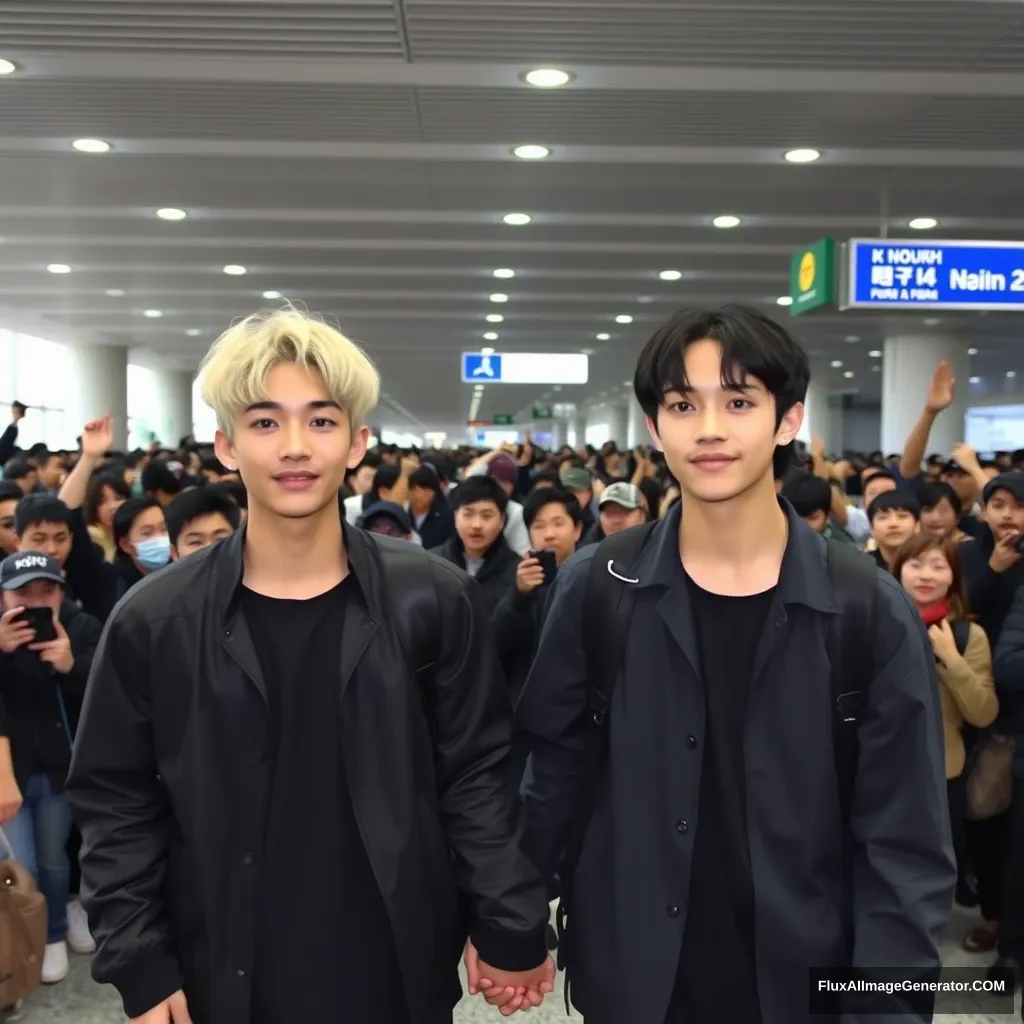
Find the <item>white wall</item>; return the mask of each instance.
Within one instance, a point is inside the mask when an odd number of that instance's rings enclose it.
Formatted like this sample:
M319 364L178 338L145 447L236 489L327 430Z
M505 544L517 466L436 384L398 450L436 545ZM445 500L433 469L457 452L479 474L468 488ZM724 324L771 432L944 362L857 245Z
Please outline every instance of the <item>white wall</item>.
M844 410L842 417L842 449L869 453L879 449L881 433L881 409L855 408Z

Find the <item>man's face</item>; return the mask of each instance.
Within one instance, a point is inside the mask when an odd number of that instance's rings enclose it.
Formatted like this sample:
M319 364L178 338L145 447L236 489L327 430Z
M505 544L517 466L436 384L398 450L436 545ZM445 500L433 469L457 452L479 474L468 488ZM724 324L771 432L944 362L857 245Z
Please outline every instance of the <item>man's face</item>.
M948 537L956 530L958 523L958 516L948 498L942 498L937 504L929 508L923 508L921 516L921 528L923 532L938 537Z
M813 512L808 516L803 517L805 523L815 532L823 535L828 525L828 515L820 509Z
M593 499L593 492L591 488L585 489L571 489L570 492L576 498L579 503L581 508L585 509L589 507Z
M358 468L351 478L351 483L354 493L361 496L369 492L372 486L375 474L374 467L364 465Z
M997 542L1011 535L1024 532L1024 504L1007 490L999 489L991 497L989 501L984 507L984 517Z
M865 509L869 508L871 504L879 495L896 489L897 485L896 481L889 476L876 475L870 477L863 486L863 504Z
M493 545L504 529L504 517L494 502L483 500L462 505L455 512L455 526L465 552L470 558L479 558Z
M33 580L24 586L15 590L2 591L3 608L5 612L20 607L30 608L41 607L49 608L56 611L60 609L65 596L64 588L50 580Z
M737 391L722 387L721 345L716 341L704 340L691 344L685 352L685 372L691 388L686 395L674 390L665 394L656 422L647 421L653 438L661 443L670 470L686 494L710 503L732 500L765 479L772 481L773 452L778 443L789 443L797 433L803 417L803 406L799 404L787 412L777 430L775 424L775 401L758 380L749 377Z
M72 539L69 527L64 523L38 522L29 525L19 539L20 550L31 550L43 552L56 560L63 569L72 547Z
M248 491L250 508L261 507L273 515L288 519L302 519L331 508L337 511L337 494L343 484L346 470L358 464L364 455L369 432L363 427L353 437L348 416L330 397L319 374L292 363L278 363L268 374L265 387L266 399L241 414L235 423L232 441L218 431L215 448L219 459L229 466L236 464Z
M972 509L978 498L978 488L974 480L969 474L962 472L951 472L943 475L942 479L952 487L960 499L965 510Z
M409 488L409 510L414 515L424 515L429 512L434 502L436 493L432 488L419 486L414 486Z
M365 525L366 530L371 533L411 541L411 535L405 532L403 526L392 516L384 513L373 516Z
M901 546L904 541L917 532L918 523L913 514L903 509L886 508L878 511L875 515L872 525L872 535L880 548L890 551L894 551Z
M561 503L552 503L541 507L529 529L532 550L548 550L556 553L556 563L560 566L571 557L575 550L581 534L581 524L575 522Z
M24 494L29 494L35 491L39 483L38 472L35 468L16 481L17 485L21 488Z
M231 525L221 512L212 512L195 518L184 524L177 538L177 543L172 549L172 558L176 560L203 549L231 535L233 531Z
M49 490L56 490L60 485L64 476L64 463L59 455L50 455L40 467L38 475L43 487Z
M0 554L6 555L14 553L20 549L20 545L15 529L15 510L18 503L16 499L0 501Z
M605 536L611 536L631 527L641 525L646 522L646 512L642 509L628 509L614 502L610 501L601 506L599 513L601 528Z

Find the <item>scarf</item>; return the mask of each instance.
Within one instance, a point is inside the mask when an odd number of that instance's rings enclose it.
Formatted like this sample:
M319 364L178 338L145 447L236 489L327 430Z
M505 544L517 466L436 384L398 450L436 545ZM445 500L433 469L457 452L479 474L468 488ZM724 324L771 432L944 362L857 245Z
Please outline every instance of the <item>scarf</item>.
M919 608L919 613L926 627L930 627L937 624L948 617L950 610L950 605L948 599L931 605L925 608Z

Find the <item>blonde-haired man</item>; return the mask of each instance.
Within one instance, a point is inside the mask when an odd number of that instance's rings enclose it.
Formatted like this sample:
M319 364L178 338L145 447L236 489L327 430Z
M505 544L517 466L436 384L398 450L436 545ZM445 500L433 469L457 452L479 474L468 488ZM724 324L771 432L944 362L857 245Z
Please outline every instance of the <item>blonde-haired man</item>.
M249 516L245 530L146 579L113 611L97 656L78 734L68 791L83 837L83 897L98 941L93 977L116 985L135 1024L288 1024L298 1021L448 1024L460 991L455 966L468 934L471 981L506 1011L539 1003L554 979L543 937L548 914L544 884L519 851L520 821L507 778L512 720L479 588L451 565L407 543L365 533L342 523L337 496L347 471L363 459L369 435L364 423L378 396L378 374L363 352L334 329L295 310L247 318L215 342L202 367L203 394L218 416L216 454L247 486Z

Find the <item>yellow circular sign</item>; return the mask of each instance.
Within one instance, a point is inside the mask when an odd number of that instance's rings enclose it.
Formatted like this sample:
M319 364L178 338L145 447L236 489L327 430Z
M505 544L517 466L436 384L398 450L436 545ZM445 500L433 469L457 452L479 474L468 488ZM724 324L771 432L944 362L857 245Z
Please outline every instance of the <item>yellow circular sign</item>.
M798 279L799 287L801 292L806 292L811 289L814 283L816 271L816 260L813 252L808 251L803 254L800 262Z

